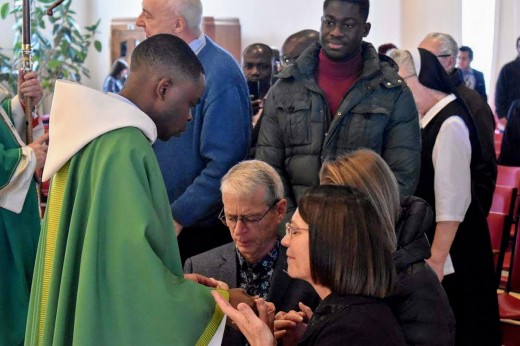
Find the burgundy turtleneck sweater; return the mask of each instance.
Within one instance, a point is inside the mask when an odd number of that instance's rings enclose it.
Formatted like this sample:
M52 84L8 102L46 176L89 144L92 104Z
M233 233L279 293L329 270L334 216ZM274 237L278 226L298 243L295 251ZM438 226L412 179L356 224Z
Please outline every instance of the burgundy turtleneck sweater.
M361 53L361 49L352 59L346 61L338 62L330 60L321 50L319 54L319 58L318 66L315 72L315 77L318 84L323 91L332 117L335 115L343 99L347 92L357 80L361 74L363 65Z

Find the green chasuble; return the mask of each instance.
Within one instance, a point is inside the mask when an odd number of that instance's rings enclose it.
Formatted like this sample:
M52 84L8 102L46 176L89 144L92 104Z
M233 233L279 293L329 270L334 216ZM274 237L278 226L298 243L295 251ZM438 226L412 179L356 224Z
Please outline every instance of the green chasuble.
M15 129L12 124L11 100L7 99L1 102L0 117L0 189L6 196L0 196L1 203L0 210L0 346L6 346L19 345L23 344L31 284L40 228L39 210L35 182L32 178L36 163L28 164L29 157L24 152L21 141L14 133ZM13 204L5 201L21 191L20 201L19 206L13 208ZM20 174L25 170L27 178L20 180Z
M52 180L47 211L44 219L37 257L29 310L26 335L26 345L196 345L204 331L210 340L222 319L222 313L217 309L209 288L184 279L167 193L157 161L149 141L140 129L133 127L121 127L98 136L77 151L58 171ZM59 129L54 132L53 113L51 112L49 159L53 160L51 152L54 139L59 143ZM121 104L114 96L98 95L102 99L91 106L106 110L101 103L108 97ZM74 125L88 133L84 126L70 124L71 138L76 135ZM99 111L106 124L108 117L117 115ZM58 82L56 89L59 95L62 82ZM69 103L84 108L73 100Z

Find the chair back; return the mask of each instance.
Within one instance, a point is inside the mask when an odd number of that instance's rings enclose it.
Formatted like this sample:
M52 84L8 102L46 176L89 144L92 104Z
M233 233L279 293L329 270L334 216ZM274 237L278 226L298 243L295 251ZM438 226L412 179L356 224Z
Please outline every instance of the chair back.
M501 185L496 185L494 193L491 207L490 211L492 212L505 214L513 218L514 216L514 202L516 199L517 193L518 191L516 187L507 186Z
M488 215L487 219L488 227L490 233L491 243L495 268L496 281L497 285L500 285L503 267L504 267L504 260L508 246L509 240L509 232L512 222L510 217L504 213L494 212L491 211Z
M510 270L509 279L507 287L507 290L515 292L520 293L520 237L516 237L515 241L515 245L512 252L512 257Z

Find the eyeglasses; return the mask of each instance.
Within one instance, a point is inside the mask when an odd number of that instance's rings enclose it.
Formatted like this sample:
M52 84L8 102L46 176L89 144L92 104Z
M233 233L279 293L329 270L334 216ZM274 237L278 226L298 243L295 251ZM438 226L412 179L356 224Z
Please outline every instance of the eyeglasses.
M286 235L292 238L293 236L299 234L297 233L303 231L307 231L310 229L303 228L299 228L292 225L288 222L285 224L286 234Z
M236 227L238 221L240 221L246 226L256 226L273 208L277 205L280 200L276 200L263 215L259 217L255 216L241 215L243 216L226 216L223 208L218 217L222 223L232 229Z
M436 57L444 58L452 56L451 54L440 54L435 56L438 56Z
M282 65L287 66L291 64L293 64L297 57L293 57L283 56L281 61Z

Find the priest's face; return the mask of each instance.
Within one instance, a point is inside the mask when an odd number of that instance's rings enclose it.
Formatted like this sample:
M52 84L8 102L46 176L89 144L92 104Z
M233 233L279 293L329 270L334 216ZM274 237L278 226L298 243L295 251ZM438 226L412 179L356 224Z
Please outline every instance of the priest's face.
M158 136L162 140L167 140L173 136L180 136L187 128L189 122L192 118L191 111L199 102L204 90L205 81L202 73L199 78L195 80L184 79L172 81L172 85L165 90L160 87L158 89L159 115L152 119L156 123Z

